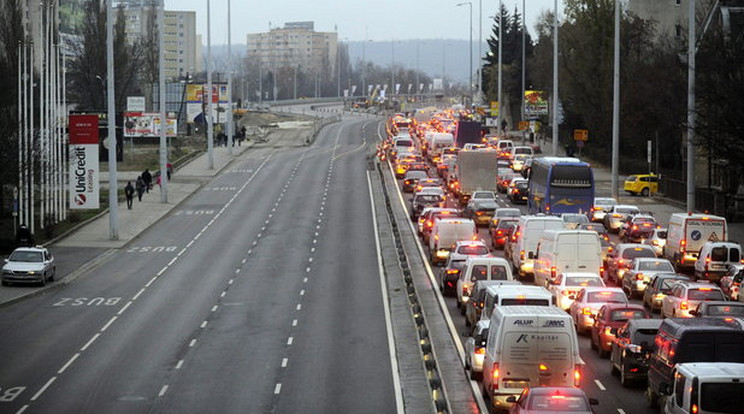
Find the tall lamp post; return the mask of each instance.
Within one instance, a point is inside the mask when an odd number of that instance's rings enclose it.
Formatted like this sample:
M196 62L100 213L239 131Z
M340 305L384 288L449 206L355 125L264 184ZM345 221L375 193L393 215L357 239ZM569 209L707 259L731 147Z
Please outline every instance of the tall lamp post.
M470 14L470 20L469 33L470 45L469 50L470 48L469 61L469 94L472 101L473 89L473 47L472 24L472 2L468 1L469 2L465 2L459 3L455 6L457 7L466 5L469 6Z
M620 78L619 74L620 66L620 55L619 51L620 47L620 0L615 0L614 41L614 58L613 81L613 110L612 133L612 160L611 171L612 175L611 188L612 198L619 199L619 136Z
M552 147L552 152L555 157L558 151L558 140L559 136L558 131L559 127L558 122L558 87L559 89L558 80L558 0L554 0L554 45L553 68L553 116Z
M502 6L502 2L503 1L499 0L498 18L499 32L498 55L498 105L497 130L502 131L502 85L502 55L503 35ZM501 132L505 133L506 131Z

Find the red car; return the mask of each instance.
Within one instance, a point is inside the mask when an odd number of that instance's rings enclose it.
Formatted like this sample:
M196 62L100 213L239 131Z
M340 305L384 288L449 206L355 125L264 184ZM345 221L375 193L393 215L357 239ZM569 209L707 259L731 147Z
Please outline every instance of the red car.
M592 326L590 336L591 348L598 350L599 356L603 358L608 356L612 348L612 343L616 335L617 330L625 324L629 319L638 319L651 318L651 314L641 305L637 305L618 303L611 303L601 307L595 318L594 324Z
M507 240L512 234L514 230L518 225L519 221L516 219L511 219L501 218L496 220L492 219L489 228L492 240L492 244L495 249L503 249Z

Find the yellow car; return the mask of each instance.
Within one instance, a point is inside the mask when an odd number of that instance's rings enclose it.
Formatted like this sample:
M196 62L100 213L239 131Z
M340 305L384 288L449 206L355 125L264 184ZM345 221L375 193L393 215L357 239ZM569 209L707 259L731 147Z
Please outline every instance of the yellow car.
M624 182L624 190L632 195L638 195L647 196L656 193L658 190L659 176L655 174L640 174L638 175L630 175Z

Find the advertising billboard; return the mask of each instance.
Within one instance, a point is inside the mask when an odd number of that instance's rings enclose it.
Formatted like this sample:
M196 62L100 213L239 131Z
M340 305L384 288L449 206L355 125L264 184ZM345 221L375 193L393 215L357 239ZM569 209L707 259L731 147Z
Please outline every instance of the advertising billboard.
M99 153L98 115L69 115L69 142L70 192L70 209L96 209L100 208L99 199Z
M549 107L548 103L549 95L546 91L525 91L525 116L532 117L544 115L549 115Z
M202 116L207 110L207 84L188 84L186 90L186 101L187 123L202 123L207 121ZM225 113L228 107L227 88L227 84L221 84L213 83L212 87L213 119L213 123L224 123L226 119Z
M133 112L124 112L124 137L160 137L160 128L161 122L159 113ZM167 127L166 132L166 136L175 138L177 129L177 120L168 118L166 122Z

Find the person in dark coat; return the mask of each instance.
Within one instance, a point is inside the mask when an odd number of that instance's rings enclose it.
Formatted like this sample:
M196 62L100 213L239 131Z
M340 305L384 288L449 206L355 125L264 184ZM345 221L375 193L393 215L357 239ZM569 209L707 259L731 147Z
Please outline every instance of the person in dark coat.
M34 245L34 241L33 236L28 228L25 224L21 224L17 232L16 237L16 243L18 247L31 247Z
M145 190L148 194L150 189L152 188L152 175L149 171L149 169L145 169L141 176L145 184Z
M128 182L124 190L128 209L132 209L133 197L134 197L135 189L130 180Z
M140 176L138 176L136 182L136 190L138 197L138 199L141 203L142 199L142 196L145 191L145 184L143 178Z

